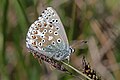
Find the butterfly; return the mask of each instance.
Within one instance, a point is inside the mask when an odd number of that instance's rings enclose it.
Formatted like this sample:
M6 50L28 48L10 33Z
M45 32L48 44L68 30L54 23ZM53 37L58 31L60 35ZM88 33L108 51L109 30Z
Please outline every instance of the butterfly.
M37 52L39 56L41 54L53 59L60 61L63 60L68 59L69 61L70 54L74 52L74 49L69 46L68 40L62 23L58 15L55 10L51 7L47 7L41 14L38 18L38 20L37 20L29 27L26 38L26 45L29 50L35 53Z

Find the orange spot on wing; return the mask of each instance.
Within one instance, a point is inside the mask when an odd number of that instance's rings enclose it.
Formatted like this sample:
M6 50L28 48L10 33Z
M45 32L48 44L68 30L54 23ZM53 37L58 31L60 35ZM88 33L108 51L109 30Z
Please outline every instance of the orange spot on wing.
M46 22L45 24L44 22L44 26L47 26Z
M37 38L35 37L37 36L32 36L33 39Z

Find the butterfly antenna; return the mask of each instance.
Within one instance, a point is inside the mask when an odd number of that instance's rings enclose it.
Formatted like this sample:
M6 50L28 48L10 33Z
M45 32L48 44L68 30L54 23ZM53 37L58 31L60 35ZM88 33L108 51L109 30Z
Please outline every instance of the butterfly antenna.
M80 49L85 47L88 42L87 40L76 40L72 42L71 47L76 49Z

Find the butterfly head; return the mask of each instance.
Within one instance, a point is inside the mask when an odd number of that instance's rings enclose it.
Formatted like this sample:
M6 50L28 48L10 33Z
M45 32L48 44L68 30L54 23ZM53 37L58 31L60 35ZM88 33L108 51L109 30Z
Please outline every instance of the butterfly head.
M69 53L74 53L75 51L75 49L70 46L69 51L71 52Z

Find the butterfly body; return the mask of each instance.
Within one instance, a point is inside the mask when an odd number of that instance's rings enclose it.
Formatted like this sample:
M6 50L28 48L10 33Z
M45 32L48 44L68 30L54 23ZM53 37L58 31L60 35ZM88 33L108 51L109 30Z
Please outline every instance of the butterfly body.
M35 21L30 27L27 34L26 40L26 44L27 48L33 51L37 51L40 54L42 54L50 58L54 58L56 60L60 60L69 59L70 54L73 52L73 49L69 46L65 31L64 32L64 28L61 22L59 17L54 9L50 7L48 7L48 8L44 10L38 19L38 20Z

